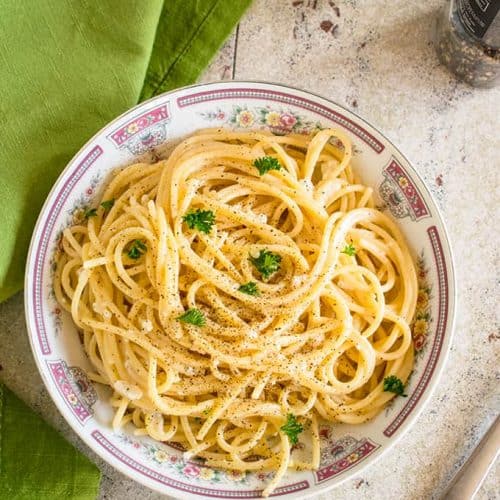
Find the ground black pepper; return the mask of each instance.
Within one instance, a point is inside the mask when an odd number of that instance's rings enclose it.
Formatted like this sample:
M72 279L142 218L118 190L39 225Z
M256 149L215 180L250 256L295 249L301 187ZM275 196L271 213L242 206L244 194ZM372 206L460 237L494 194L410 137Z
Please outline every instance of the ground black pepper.
M490 88L500 84L500 0L451 0L446 6L443 14L437 22L435 43L438 55L442 63L461 80L473 86Z

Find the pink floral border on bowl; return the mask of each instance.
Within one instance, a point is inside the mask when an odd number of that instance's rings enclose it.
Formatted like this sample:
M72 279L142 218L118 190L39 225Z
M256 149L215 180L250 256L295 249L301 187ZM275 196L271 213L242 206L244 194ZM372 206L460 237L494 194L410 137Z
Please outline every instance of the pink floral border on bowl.
M398 218L409 216L412 220L416 221L431 215L424 200L418 189L413 183L411 179L397 160L393 157L383 173L385 179L379 187L379 191L381 196L387 204L392 214Z
M205 112L199 113L205 120L230 127L249 128L261 127L269 130L276 135L282 135L292 133L309 133L315 129L320 130L321 126L319 122L314 122L305 118L292 110L279 108L273 108L269 106L261 106L257 107L243 106L235 105L229 114L219 108Z
M327 426L320 428L319 432L321 447L321 460L319 469L314 472L316 483L320 483L329 479L351 468L381 446L368 438L357 438L347 435L339 439L332 439L330 436L330 430Z
M344 115L330 108L319 103L303 97L284 92L264 89L252 89L236 88L234 89L229 89L199 92L190 95L179 97L176 102L180 108L191 106L203 102L220 100L249 98L262 99L291 105L303 108L331 121L335 122L352 132L372 148L376 152L379 154L386 148L383 144L369 132L360 125Z
M101 146L95 145L87 154L74 170L59 191L56 201L50 208L42 230L42 235L39 241L37 241L37 249L35 253L34 280L31 299L34 305L36 326L35 330L39 341L42 354L47 355L51 353L51 348L48 341L47 332L42 308L43 278L42 280L43 268L51 260L47 258L48 241L49 243L56 220L60 213L67 198L77 183L85 173L104 152Z
M393 421L387 426L383 432L385 436L390 437L400 428L403 423L413 410L424 393L431 379L434 372L442 349L448 318L449 286L448 281L448 274L442 245L436 225L432 226L427 229L434 254L438 276L438 289L439 303L436 330L430 356L420 379L405 405Z
M77 367L68 367L65 361L59 360L57 361L47 361L50 372L56 386L69 408L75 415L82 425L93 415L92 406L97 401L97 395L92 385L81 368Z
M167 131L166 126L170 120L168 103L156 108L151 109L137 117L134 118L107 136L109 140L115 144L118 148L127 148L132 154L137 155L141 154L153 148L166 141L167 137Z
M120 461L140 473L158 482L182 491L211 497L224 498L260 498L263 490L226 490L214 489L183 482L167 476L141 464L119 449L112 443L99 431L96 430L92 432L93 439L113 456ZM280 496L310 488L308 481L302 481L278 487L271 496ZM190 472L185 476L191 476Z

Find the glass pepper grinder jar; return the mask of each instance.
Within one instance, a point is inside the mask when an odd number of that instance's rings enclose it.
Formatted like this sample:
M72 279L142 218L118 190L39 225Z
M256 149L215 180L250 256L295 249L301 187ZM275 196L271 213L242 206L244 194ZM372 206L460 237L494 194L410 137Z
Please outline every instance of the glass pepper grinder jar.
M436 30L435 44L439 58L458 78L475 87L493 87L500 84L500 0L451 0L446 6L443 14L438 20Z

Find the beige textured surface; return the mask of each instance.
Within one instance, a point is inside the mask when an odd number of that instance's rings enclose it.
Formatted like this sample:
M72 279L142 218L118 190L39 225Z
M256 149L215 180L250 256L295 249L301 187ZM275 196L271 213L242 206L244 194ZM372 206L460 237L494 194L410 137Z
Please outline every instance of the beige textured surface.
M500 291L498 271L498 229L500 190L500 88L487 91L478 91L458 83L439 65L431 43L432 29L441 1L368 0L256 0L234 36L228 41L201 80L208 81L233 78L269 80L303 88L323 95L357 112L385 133L414 164L428 183L442 208L454 249L458 282L458 315L454 343L443 378L432 399L415 425L390 453L359 477L318 498L359 499L416 499L439 498L453 472L465 459L500 409L498 389L500 332L497 301ZM105 474L101 488L101 499L152 499L160 496L124 477L105 464L83 445L58 414L37 373L27 340L21 295L0 306L0 377L101 467ZM482 500L500 498L499 467L497 463L476 498Z

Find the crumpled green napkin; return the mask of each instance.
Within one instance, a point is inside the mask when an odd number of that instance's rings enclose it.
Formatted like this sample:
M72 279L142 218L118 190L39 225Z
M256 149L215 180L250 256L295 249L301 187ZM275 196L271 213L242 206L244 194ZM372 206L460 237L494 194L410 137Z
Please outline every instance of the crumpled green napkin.
M40 0L34 1L2 0L0 12L0 198L0 302L22 288L25 259L33 226L47 193L62 169L73 155L97 130L138 101L167 90L194 82L236 23L252 0L77 0ZM10 392L4 392L0 409L0 498L23 499L94 498L99 478L98 470L28 410Z
M94 464L67 442L53 429L32 411L9 390L0 386L0 498L12 500L17 499L49 500L64 499L94 499L98 492L100 473Z

